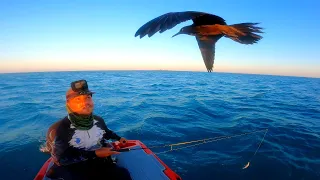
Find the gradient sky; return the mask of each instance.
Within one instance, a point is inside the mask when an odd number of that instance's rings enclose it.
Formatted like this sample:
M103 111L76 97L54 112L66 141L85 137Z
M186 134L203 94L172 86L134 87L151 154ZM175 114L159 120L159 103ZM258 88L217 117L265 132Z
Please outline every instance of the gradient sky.
M17 72L71 70L99 70L158 69L177 70L206 71L199 49L194 37L185 35L181 35L171 38L181 27L191 24L191 21L184 22L161 34L157 33L153 37L140 39L134 35L138 28L148 21L167 12L184 11L190 10L206 12L218 15L224 18L228 24L247 22L260 22L265 32L262 39L258 44L250 45L243 45L226 38L220 39L216 46L214 72L233 72L320 77L320 34L319 12L320 1L312 0L297 1L289 0L207 0L187 1L183 0L143 1L124 0L120 1L103 0L99 1L33 0L0 0L0 72Z

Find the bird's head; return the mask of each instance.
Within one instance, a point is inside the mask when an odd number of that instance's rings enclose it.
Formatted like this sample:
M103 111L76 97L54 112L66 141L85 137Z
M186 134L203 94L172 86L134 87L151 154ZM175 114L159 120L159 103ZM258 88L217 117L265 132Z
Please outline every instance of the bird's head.
M172 36L173 37L174 37L180 34L190 34L191 26L187 26L182 28L181 28L179 32Z

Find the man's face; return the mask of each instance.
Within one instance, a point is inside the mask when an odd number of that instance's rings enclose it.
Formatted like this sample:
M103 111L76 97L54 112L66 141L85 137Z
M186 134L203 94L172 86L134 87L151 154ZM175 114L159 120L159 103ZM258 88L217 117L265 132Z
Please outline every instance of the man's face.
M78 96L77 96L67 100L67 104L69 108L70 108L72 112L84 115L88 115L92 113L93 112L94 104L91 95L80 95Z

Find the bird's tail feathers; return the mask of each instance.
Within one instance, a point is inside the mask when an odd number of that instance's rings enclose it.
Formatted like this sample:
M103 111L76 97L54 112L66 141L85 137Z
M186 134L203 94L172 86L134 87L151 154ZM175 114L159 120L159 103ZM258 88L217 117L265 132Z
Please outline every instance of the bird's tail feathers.
M261 38L262 40L262 36L261 36L256 33L263 33L261 27L255 26L259 23L239 23L241 24L225 25L223 26L228 26L228 28L224 28L227 30L223 31L223 33L225 36L233 40L242 44L252 44L257 43Z

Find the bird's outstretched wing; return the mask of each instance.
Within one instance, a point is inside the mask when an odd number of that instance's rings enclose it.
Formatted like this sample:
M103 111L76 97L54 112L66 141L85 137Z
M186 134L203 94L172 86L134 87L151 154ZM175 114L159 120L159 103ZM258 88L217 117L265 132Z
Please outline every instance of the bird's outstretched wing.
M192 11L186 11L184 12L172 12L164 14L158 17L151 20L139 28L135 34L135 37L140 36L140 38L143 38L146 34L150 37L159 31L161 33L172 28L181 23L192 19L194 24L196 25L200 25L215 24L225 24L224 19L218 16L202 12Z
M223 36L221 35L216 35L218 36L202 37L197 36L196 39L198 43L199 48L201 52L203 60L208 71L209 72L211 72L212 71L215 57L215 45L218 40Z
M203 25L213 25L215 24L226 25L226 24L225 20L221 17L216 15L205 13L201 16L199 16L193 19L192 18L194 25L198 26Z

